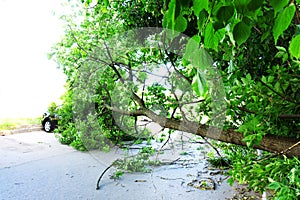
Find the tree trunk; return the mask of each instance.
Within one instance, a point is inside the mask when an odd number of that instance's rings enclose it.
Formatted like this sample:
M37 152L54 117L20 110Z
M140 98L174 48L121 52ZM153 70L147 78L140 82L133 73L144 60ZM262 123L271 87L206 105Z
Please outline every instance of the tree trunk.
M230 129L225 131L211 128L211 126L208 130L208 127L194 122L184 122L180 120L168 119L164 117L157 115L153 112L147 109L143 111L144 114L158 124L163 127L181 131L192 133L201 136L220 141L239 145L246 146L246 143L242 141L244 137L242 133L237 132L236 130ZM292 138L281 136L269 135L265 135L259 145L255 145L254 148L268 151L274 153L284 154L290 157L296 157L300 158L300 139Z

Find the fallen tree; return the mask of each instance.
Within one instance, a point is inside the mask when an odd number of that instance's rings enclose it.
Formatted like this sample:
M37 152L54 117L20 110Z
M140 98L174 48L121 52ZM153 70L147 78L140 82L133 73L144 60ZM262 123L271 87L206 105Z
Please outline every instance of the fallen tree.
M183 131L224 142L244 146L243 148L227 146L223 149L232 162L231 176L241 182L247 182L253 188L262 192L268 188L274 190L279 198L294 199L299 196L299 167L300 147L299 143L300 133L300 68L299 1L218 1L198 0L182 1L178 0L162 1L130 1L121 3L117 1L99 1L94 5L89 1L84 1L86 9L82 11L84 20L78 25L73 20L68 21L65 38L53 48L54 57L68 77L68 88L62 113L66 120L61 125L62 138L75 146L84 144L88 149L97 148L103 149L110 142L118 143L125 139L132 139L150 137L144 126L138 124L138 118L144 116L148 118L150 123L156 123L166 129ZM265 150L262 158L256 153L255 148ZM140 27L147 27L144 32L140 32Z

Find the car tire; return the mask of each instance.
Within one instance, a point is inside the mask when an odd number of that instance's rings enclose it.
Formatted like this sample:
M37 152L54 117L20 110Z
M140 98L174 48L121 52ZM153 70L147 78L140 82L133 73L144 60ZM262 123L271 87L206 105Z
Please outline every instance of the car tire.
M47 132L51 132L54 128L54 123L49 119L45 121L43 125L44 130Z

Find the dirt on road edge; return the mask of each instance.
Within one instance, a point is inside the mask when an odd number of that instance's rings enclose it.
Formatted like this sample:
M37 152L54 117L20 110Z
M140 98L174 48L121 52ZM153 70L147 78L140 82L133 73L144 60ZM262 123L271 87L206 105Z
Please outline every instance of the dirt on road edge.
M30 124L32 125L21 125L16 127L18 128L11 130L0 130L0 136L3 136L15 134L29 132L38 131L42 130L42 126L37 124L32 124L34 125Z

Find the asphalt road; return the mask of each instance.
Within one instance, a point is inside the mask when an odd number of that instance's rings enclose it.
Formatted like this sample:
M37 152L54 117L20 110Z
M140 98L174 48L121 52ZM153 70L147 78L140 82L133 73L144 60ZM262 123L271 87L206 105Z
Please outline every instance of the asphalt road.
M199 171L203 167L204 163L198 165L191 168L171 166L158 167L153 174L125 174L120 180L116 181L109 178L110 171L102 178L100 190L95 190L96 184L98 177L101 173L120 153L113 151L109 153L93 152L80 152L75 150L71 147L59 144L53 134L46 133L42 131L31 132L4 136L0 136L0 200L46 200L50 199L57 200L74 200L79 199L92 200L96 199L105 200L137 200L141 199L145 200L174 199L190 200L223 199L233 196L234 191L225 181L221 184L213 191L205 191L192 188L187 185L188 179L192 179Z

